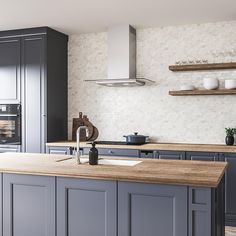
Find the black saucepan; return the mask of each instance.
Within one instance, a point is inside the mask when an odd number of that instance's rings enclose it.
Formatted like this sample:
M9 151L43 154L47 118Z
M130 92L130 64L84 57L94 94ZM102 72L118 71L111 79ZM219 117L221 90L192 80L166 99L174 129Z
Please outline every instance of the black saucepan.
M136 131L134 134L130 135L124 135L123 137L127 138L126 139L126 143L128 144L137 145L141 145L146 143L147 139L150 136L138 135L138 134Z

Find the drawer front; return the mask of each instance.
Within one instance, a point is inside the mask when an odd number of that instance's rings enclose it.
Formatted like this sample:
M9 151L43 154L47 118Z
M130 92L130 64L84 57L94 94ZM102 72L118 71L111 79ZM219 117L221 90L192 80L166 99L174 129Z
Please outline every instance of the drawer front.
M185 152L177 151L157 151L157 158L162 159L167 159L180 160L184 160L185 158Z
M68 147L47 147L47 153L51 154L60 155L72 155L72 148Z
M207 161L217 161L218 159L218 155L219 157L218 153L206 152L187 152L186 156L188 160L192 160Z
M137 157L138 159L139 155L139 150L120 149L110 149L102 148L98 148L98 151L99 155L110 156L122 156L126 157L124 156L131 157ZM86 155L88 155L90 148L84 148L83 150L83 154Z

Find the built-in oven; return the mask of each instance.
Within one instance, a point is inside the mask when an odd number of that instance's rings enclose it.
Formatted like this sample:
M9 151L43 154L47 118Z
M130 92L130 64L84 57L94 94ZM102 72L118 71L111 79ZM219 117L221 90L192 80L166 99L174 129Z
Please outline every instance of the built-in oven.
M19 104L1 104L0 107L0 145L20 145L21 143L21 105Z

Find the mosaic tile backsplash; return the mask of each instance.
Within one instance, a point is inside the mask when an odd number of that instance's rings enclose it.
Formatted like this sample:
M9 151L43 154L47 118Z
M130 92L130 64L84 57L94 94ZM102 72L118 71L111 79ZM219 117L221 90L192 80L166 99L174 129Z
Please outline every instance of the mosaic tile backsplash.
M102 79L107 78L107 32L102 33L71 35L69 39L69 138L71 138L72 118L78 116L79 111L83 111L100 131L99 140L122 140L124 134L130 134L136 131L145 135L149 135L152 141L167 142L208 143L224 143L224 127L236 127L236 95L222 96L173 97L168 95L168 90L179 89L181 85L194 85L198 87L202 87L203 78L210 77L219 78L222 87L225 79L236 79L236 70L203 71L187 72L172 72L168 69L169 65L181 60L207 60L211 62L227 62L236 61L236 21L193 25L171 27L137 29L137 76L146 78L156 81L155 85L151 86L127 88L109 88L90 83L85 83L84 79Z

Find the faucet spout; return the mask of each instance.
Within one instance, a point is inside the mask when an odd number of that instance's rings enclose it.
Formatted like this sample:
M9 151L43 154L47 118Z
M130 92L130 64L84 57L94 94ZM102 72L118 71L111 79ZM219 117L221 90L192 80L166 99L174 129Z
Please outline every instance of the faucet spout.
M77 146L76 144L77 149L75 159L76 159L76 163L79 164L81 164L80 157L80 153L81 155L80 150L80 133L82 129L85 129L86 130L86 134L88 129L87 126L81 126L77 129L76 134L76 142Z

